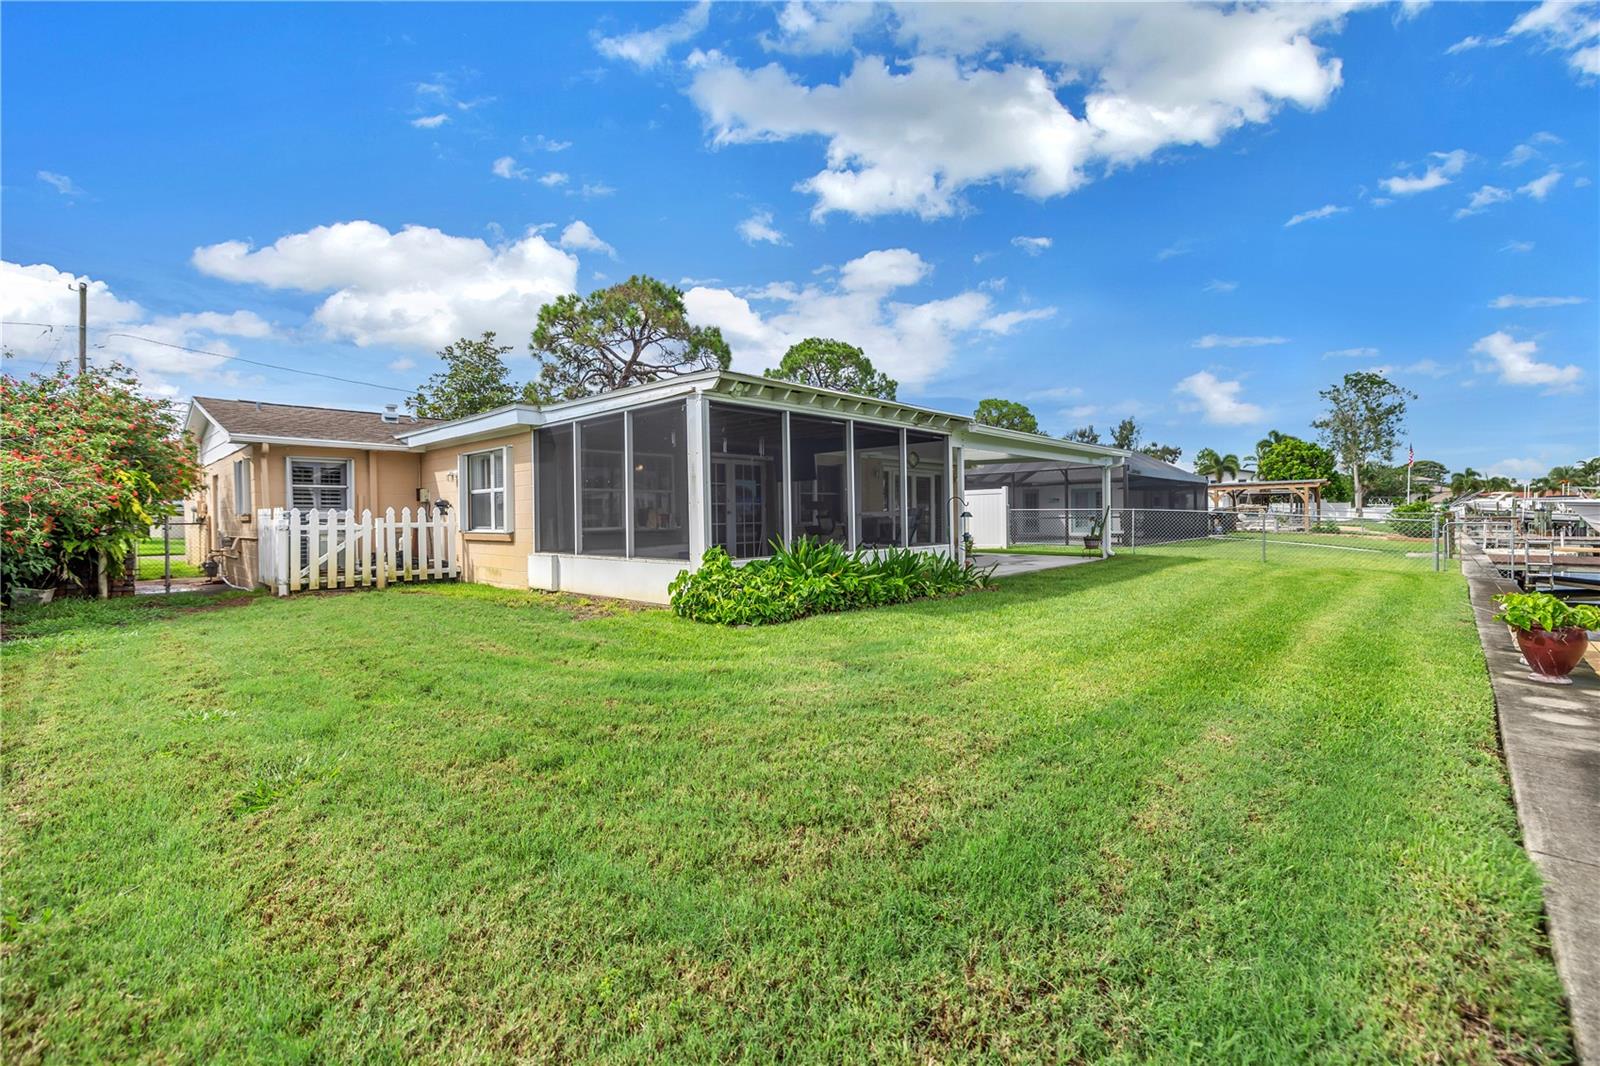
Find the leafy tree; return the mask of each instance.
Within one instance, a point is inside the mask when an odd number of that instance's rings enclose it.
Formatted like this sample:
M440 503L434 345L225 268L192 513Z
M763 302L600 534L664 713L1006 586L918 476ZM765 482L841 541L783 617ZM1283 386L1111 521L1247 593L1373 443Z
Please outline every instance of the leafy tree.
M1099 433L1092 424L1076 428L1064 435L1063 439L1074 442L1098 445L1102 443Z
M649 276L635 275L625 282L582 296L567 294L541 308L529 349L542 366L533 391L540 402L574 399L706 369L727 369L732 357L718 328L693 326L688 320L681 290Z
M1393 466L1385 464L1369 464L1362 469L1361 479L1365 496L1404 502L1406 490L1406 469L1404 465Z
M1448 468L1438 461L1430 460L1417 460L1412 465L1413 479L1439 483L1443 484L1449 477Z
M974 413L974 421L980 424L1032 433L1040 433L1037 419L1029 408L1018 402L995 398L988 398L980 401Z
M1167 463L1175 463L1182 455L1182 447L1174 446L1167 446L1152 442L1137 450L1151 457Z
M898 382L876 369L860 348L838 340L812 337L791 345L777 367L764 371L764 376L838 391L890 400L896 399Z
M1232 454L1222 455L1208 447L1199 450L1195 455L1194 473L1221 482L1238 474L1240 467L1238 456Z
M1257 476L1262 480L1308 480L1329 478L1334 471L1334 458L1331 453L1316 444L1286 435L1280 435L1279 440L1262 450L1258 458Z
M1345 375L1341 383L1318 392L1328 405L1327 414L1312 423L1329 445L1339 463L1351 473L1355 514L1360 515L1364 506L1365 492L1361 479L1362 467L1374 459L1392 460L1398 436L1403 427L1408 399L1415 399L1415 394L1377 373L1357 371Z
M1133 417L1129 416L1120 421L1112 431L1111 446L1125 450L1137 450L1142 433L1141 429Z
M530 397L530 387L512 385L503 355L513 350L511 345L497 345L494 331L485 331L479 341L464 337L442 349L437 355L446 363L445 371L433 374L406 402L408 409L420 417L450 420L482 412Z
M0 562L5 586L50 587L63 578L87 585L102 556L113 574L153 523L176 510L169 502L186 496L199 479L193 448L179 435L179 420L170 402L144 396L132 371L115 364L73 375L64 367L49 375L0 376Z

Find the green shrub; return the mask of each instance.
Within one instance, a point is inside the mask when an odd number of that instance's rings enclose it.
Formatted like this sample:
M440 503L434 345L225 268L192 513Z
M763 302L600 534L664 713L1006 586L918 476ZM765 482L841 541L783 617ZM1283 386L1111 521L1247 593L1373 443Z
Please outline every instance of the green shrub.
M1386 522L1388 530L1399 535L1414 538L1428 538L1432 536L1434 516L1440 512L1434 506L1424 502L1420 501L1393 506Z
M954 558L910 549L888 549L874 556L861 550L851 553L836 543L801 538L788 547L774 542L772 556L736 566L721 547L707 551L698 570L681 572L668 587L674 613L691 620L728 625L776 624L808 616L959 594L985 586L993 568L979 570Z
M1338 522L1330 520L1321 520L1314 523L1311 528L1311 532L1327 534L1338 534L1342 532L1341 527Z

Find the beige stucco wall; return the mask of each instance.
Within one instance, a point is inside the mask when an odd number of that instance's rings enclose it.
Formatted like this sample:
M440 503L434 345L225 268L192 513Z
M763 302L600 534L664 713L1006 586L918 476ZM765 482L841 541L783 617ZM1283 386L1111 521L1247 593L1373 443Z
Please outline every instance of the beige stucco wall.
M256 584L257 550L254 515L239 515L235 496L234 463L244 459L252 477L252 493L256 487L254 445L245 445L202 468L199 489L185 508L187 515L202 520L200 524L185 526L185 557L187 562L197 565L212 557L218 558L222 579L233 585L250 588ZM234 538L228 548L222 548L223 538Z
M422 455L422 483L434 500L447 499L465 527L466 515L461 506L461 493L456 478L460 458L463 454L507 445L511 447L511 497L509 509L512 528L510 535L461 533L462 579L509 588L528 589L528 558L533 549L532 496L532 434L526 429L520 429L501 437L461 446L430 450Z
M221 576L230 584L252 588L259 580L259 548L254 511L287 507L286 458L341 459L352 461L353 508L356 512L417 509L417 491L421 486L421 453L301 446L249 444L204 467L199 488L186 509L192 515L205 515L205 523L185 528L185 560L196 565L213 556L219 560ZM240 458L248 460L252 483L251 515L239 516L235 500L233 463ZM229 549L220 548L223 537L236 538Z
M352 464L353 509L358 513L366 509L378 514L391 507L398 511L404 507L417 508L416 489L421 486L418 453L367 450L278 444L274 445L255 445L257 482L256 508L287 508L289 504L286 487L286 460L290 458L351 460Z

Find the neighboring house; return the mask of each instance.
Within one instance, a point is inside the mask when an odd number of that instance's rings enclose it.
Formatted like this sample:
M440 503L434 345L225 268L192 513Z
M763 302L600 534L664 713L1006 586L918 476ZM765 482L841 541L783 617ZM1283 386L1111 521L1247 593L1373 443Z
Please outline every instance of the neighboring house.
M992 464L966 473L967 495L974 518L972 533L977 544L986 548L1031 543L1067 543L1095 532L1096 514L1109 505L1098 468L1089 464L1034 462ZM1118 513L1124 509L1205 511L1207 478L1137 452L1118 452L1123 461L1110 486L1109 506ZM1122 514L1111 516L1114 535L1125 529Z
M1098 469L1088 465L1031 462L991 465L967 474L967 487L974 489L1008 488L1012 509L1093 509L1105 506ZM1113 485L1110 505L1114 508L1171 509L1206 509L1206 478L1138 452L1128 452Z
M258 584L257 544L262 513L284 508L382 511L445 503L459 516L461 575L470 581L666 602L669 580L715 545L739 560L765 556L771 542L806 535L866 549L897 546L953 553L960 546L965 471L969 465L1022 460L1091 471L1108 493L1128 453L976 424L966 416L725 371L706 371L554 405L515 404L450 422L423 422L404 415L196 398L187 425L197 440L205 478L194 508L208 515L193 544L194 559L216 558L230 584Z

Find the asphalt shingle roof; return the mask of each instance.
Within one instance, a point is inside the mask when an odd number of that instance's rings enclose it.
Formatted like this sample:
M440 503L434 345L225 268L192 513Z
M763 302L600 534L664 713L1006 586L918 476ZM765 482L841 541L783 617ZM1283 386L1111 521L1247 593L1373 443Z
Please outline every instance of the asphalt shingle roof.
M439 420L417 418L402 411L399 423L385 422L379 412L203 397L195 397L195 402L230 434L378 444L398 444L396 435L434 424Z

